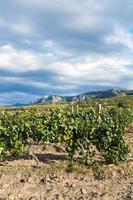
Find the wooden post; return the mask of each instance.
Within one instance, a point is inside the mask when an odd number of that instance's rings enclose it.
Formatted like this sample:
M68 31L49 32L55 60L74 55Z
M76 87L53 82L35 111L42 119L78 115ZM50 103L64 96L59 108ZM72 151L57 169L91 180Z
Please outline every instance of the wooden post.
M102 109L102 105L100 103L99 105L99 113L100 113Z
M72 114L74 112L74 108L72 104Z
M98 117L98 123L100 123L101 119L100 113L101 113L102 106L103 105L99 104Z

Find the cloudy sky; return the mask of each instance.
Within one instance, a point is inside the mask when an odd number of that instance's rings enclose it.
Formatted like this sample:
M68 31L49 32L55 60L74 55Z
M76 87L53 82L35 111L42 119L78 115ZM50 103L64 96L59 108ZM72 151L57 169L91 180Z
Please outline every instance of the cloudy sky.
M93 90L106 89L116 87L120 88L133 89L133 0L45 0L2 0L0 7L0 104L9 104L30 102L38 97L48 94L70 95L82 93Z

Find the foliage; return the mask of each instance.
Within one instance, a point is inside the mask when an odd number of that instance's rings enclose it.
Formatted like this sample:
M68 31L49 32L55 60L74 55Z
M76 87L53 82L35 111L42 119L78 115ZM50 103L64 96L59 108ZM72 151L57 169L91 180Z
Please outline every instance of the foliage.
M68 109L50 110L46 112L41 112L36 109L29 110L25 111L21 111L5 113L0 113L0 159L2 160L8 156L22 155L24 152L25 146L31 141L38 143L60 143L65 145L66 150L68 154L68 159L70 167L75 159L75 155L80 155L86 165L89 160L93 159L95 153L92 149L93 146L99 152L107 162L117 162L125 160L128 152L128 146L124 139L124 134L126 129L133 118L133 114L129 109L112 107L113 108L104 108L100 111L96 108L90 108Z

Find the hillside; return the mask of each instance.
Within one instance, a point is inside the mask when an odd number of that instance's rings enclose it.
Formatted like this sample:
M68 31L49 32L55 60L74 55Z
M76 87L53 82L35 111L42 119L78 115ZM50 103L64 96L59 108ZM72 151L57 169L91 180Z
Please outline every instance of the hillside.
M128 95L132 96L133 95L133 91L130 91L122 90L114 88L115 89L111 89L106 91L94 91L78 95L72 96L67 96L51 95L46 95L39 99L38 99L31 104L46 104L57 103L74 102L79 102L84 100L95 99L101 99L114 97L119 96L130 96Z

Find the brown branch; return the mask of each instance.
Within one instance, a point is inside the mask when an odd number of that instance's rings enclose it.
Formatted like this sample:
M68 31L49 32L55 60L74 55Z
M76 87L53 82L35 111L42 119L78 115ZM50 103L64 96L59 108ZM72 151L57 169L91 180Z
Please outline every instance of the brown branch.
M31 156L36 162L38 167L39 163L40 165L40 162L36 156L32 151L31 149L32 147L35 143L36 142L30 142L28 147L27 150L29 157Z

